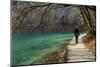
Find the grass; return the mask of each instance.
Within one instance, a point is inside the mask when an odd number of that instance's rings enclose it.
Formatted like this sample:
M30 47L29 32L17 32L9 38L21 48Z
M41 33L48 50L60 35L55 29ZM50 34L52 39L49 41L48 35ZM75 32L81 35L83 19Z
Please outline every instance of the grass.
M91 35L89 35L84 37L83 36L83 41L87 48L89 48L89 49L95 56L96 52L96 43L95 36Z

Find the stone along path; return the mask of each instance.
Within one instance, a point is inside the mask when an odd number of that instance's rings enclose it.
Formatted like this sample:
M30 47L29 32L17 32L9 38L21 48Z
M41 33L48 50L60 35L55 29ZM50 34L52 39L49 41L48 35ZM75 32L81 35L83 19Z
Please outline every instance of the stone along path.
M82 37L85 35L80 35L79 38L79 43L77 44L75 44L75 39L74 37L70 43L70 45L68 45L68 50L67 48L68 51L66 59L67 57L67 60L66 62L75 62L88 61L95 61L95 55L93 55L93 53L89 51L88 47L87 49L82 40Z

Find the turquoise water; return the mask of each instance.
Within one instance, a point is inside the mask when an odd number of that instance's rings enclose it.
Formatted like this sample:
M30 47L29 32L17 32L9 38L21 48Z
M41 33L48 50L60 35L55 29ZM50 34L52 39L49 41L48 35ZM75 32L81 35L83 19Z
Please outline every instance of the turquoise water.
M68 33L64 32L65 33L30 33L32 34L26 33L13 33L12 38L12 58L13 56L12 61L13 65L22 65L35 64L35 61L39 60L39 58L40 60L42 56L46 55L46 53L50 53L49 52L59 48L61 46L61 42L62 44L65 40L69 40L68 41L72 39L73 35L72 33Z

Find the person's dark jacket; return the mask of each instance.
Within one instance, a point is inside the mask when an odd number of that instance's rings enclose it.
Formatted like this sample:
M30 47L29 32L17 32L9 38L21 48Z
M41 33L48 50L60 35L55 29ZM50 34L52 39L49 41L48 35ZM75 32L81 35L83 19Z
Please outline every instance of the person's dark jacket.
M75 37L76 36L80 35L78 28L75 28L74 33Z

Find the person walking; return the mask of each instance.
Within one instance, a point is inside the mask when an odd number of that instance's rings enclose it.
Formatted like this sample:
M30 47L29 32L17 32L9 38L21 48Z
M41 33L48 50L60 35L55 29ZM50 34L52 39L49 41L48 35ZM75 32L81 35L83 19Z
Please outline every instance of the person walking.
M76 45L78 42L78 38L80 34L78 27L76 26L75 30L74 31L75 41Z

